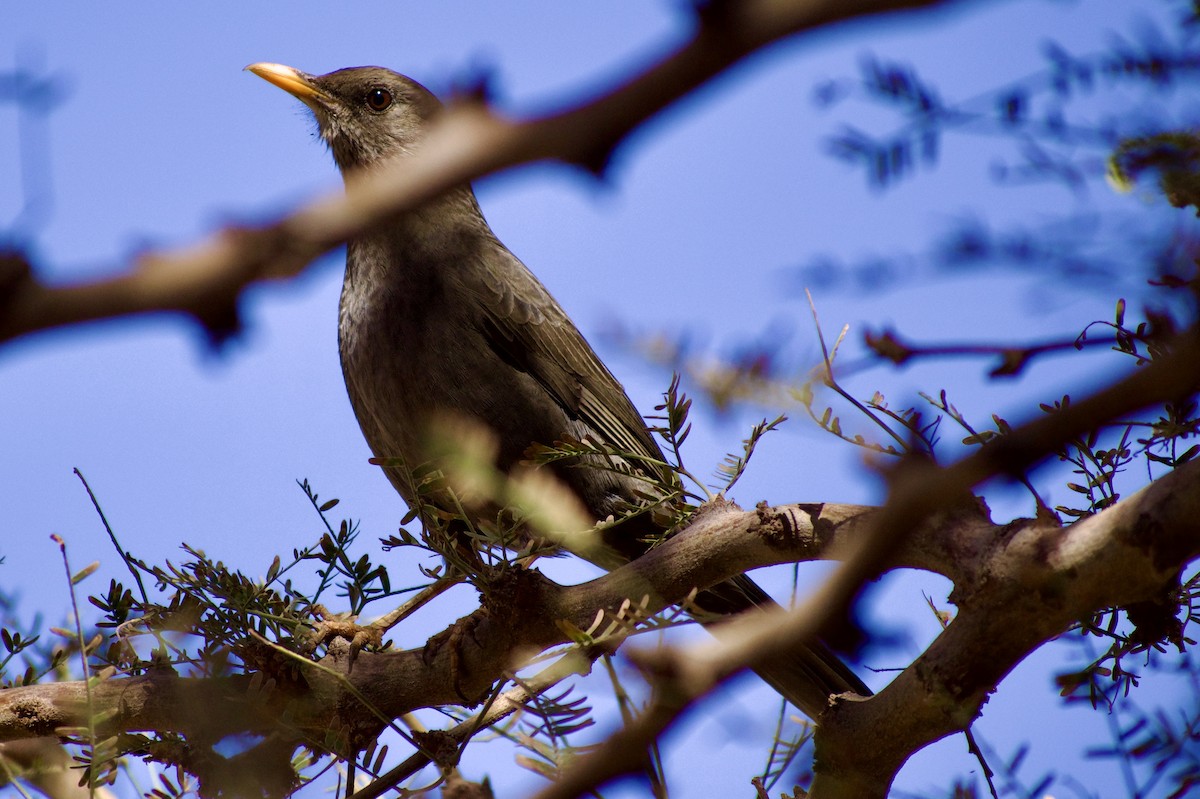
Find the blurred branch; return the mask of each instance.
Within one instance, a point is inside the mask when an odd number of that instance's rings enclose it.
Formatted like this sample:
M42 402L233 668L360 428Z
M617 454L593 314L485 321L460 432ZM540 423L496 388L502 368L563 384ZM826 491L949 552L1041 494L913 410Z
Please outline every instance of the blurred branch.
M886 329L878 333L868 331L864 337L865 345L877 356L890 361L896 365L904 365L916 359L944 358L949 356L994 357L998 362L989 373L989 377L1016 377L1037 357L1053 353L1082 350L1086 347L1111 346L1111 341L1099 339L1087 339L1081 336L1066 340L1051 341L1038 344L1020 346L997 344L959 344L917 345L901 339L893 330Z
M1092 211L1001 227L970 216L944 224L931 245L918 252L876 254L850 259L825 254L816 256L786 271L789 290L798 296L805 289L823 292L835 290L877 294L896 285L912 285L921 280L976 274L980 269L1002 267L1058 288L1066 282L1075 290L1136 295L1144 291L1146 278L1186 279L1193 272L1198 245L1193 226L1154 215ZM987 302L967 290L963 300ZM1152 269L1130 269L1136 263L1149 265Z
M45 74L41 63L43 54L26 47L18 50L16 70L0 73L0 107L7 104L15 106L17 143L19 158L19 183L22 200L20 208L11 220L0 220L0 241L23 241L31 239L35 231L49 219L53 205L53 188L48 127L46 121L51 112L61 105L69 93L65 81L58 76Z
M1013 167L999 166L992 171L1001 180L1056 180L1080 193L1089 179L1105 173L1104 156L1143 122L1127 111L1116 118L1106 115L1103 122L1073 122L1066 116L1066 106L1074 99L1095 94L1099 87L1117 88L1131 83L1162 92L1191 80L1200 69L1200 52L1183 24L1175 40L1155 32L1132 42L1114 33L1105 52L1077 57L1053 41L1043 46L1045 69L967 100L948 102L911 66L864 57L858 81L830 81L818 89L817 101L826 106L856 92L882 106L894 109L903 120L894 131L880 137L849 126L828 142L832 155L863 168L872 186L882 189L911 174L918 162L936 163L947 131L1009 137L1018 143L1022 162ZM1102 155L1086 155L1088 148Z
M0 342L47 329L102 319L158 312L179 312L198 320L216 341L238 330L237 300L243 288L258 281L295 277L310 261L356 235L404 213L462 183L515 165L553 159L602 173L615 147L636 127L747 56L785 37L847 20L895 11L949 4L949 0L859 0L837 3L826 0L716 0L700 5L694 35L678 49L608 93L567 111L523 122L503 119L492 113L481 100L482 91L453 103L429 133L418 156L398 160L392 167L349 182L347 193L320 198L277 222L257 227L229 227L190 249L139 255L130 272L97 282L57 287L38 282L22 258L11 253L0 266Z
M38 737L22 740L8 741L0 745L0 786L13 781L28 784L49 799L115 799L115 794L107 788L98 786L89 787L79 785L79 774L76 763L55 737ZM25 796L30 795L18 786L9 784L10 789L19 791Z

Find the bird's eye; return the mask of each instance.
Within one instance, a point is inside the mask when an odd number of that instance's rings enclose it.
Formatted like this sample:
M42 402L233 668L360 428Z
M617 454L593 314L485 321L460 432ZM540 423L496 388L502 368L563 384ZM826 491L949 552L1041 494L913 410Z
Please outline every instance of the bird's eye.
M393 102L393 95L385 88L377 87L368 91L365 100L367 105L372 111L379 112L385 111Z

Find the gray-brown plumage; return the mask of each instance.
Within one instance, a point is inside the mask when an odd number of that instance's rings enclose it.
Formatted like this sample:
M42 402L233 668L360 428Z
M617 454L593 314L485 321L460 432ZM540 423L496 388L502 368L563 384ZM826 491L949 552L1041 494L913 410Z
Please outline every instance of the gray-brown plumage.
M662 460L662 453L623 389L543 285L492 234L469 186L461 186L384 227L349 241L340 310L339 339L343 372L351 401L368 444L378 458L400 458L409 465L425 463L429 424L450 415L474 420L490 428L499 439L498 466L509 470L521 461L532 443L551 445L563 439L590 440L612 450ZM442 106L422 85L387 69L361 66L315 77L277 64L256 64L247 68L296 96L313 110L321 134L343 174L364 170L416 147L427 123ZM808 715L817 718L832 693L870 694L864 684L825 646L817 644L759 672L766 680ZM576 467L556 470L594 518L620 517L646 490L646 482L618 470ZM696 603L707 611L727 615L771 603L770 597L743 575L700 593ZM646 547L637 534L627 531L621 540L606 541L625 558L634 558ZM389 478L410 506L416 501L409 476L390 469Z

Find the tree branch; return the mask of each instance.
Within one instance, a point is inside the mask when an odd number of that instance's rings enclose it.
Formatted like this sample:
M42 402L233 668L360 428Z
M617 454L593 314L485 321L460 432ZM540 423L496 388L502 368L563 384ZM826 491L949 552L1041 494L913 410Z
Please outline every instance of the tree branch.
M190 249L140 255L129 272L96 282L54 288L35 279L26 261L15 253L0 257L0 342L50 329L102 319L160 312L179 312L198 320L216 340L238 329L237 297L254 282L295 277L315 258L359 234L383 224L458 185L513 166L544 160L557 160L602 172L614 148L635 128L747 56L779 39L847 20L901 10L949 4L950 0L743 0L739 2L717 1L704 6L694 35L677 50L602 96L566 111L522 122L501 119L476 98L457 100L431 129L417 156L399 159L389 168L348 181L347 192L318 199L276 222L256 227L228 227Z
M749 569L799 560L812 560L847 548L843 541L861 534L873 509L848 505L793 505L744 511L727 502L699 511L693 524L639 559L587 583L563 587L533 571L511 568L487 588L483 606L428 642L423 649L379 653L361 652L350 666L346 654L337 649L297 678L268 674L275 684L254 688L247 677L188 678L165 672L103 680L93 690L93 701L106 717L100 734L138 730L178 731L185 734L224 735L236 730L259 731L273 729L284 710L296 729L320 733L338 713L362 716L355 693L360 695L390 719L416 708L483 701L499 678L523 666L528 655L571 641L563 628L590 629L600 608L613 618L628 599L649 615L686 599L693 589L707 587ZM58 729L82 726L86 719L82 682L66 682L22 687L0 692L0 741L54 734ZM929 530L931 541L950 538L955 525L946 522ZM924 554L916 554L906 564L936 563ZM204 719L192 718L196 707L204 707ZM930 544L921 551L936 552L938 546Z
M977 580L956 590L960 612L929 649L874 698L832 703L819 722L812 799L886 797L894 776L908 756L930 743L967 727L1001 679L1027 655L1075 622L1101 609L1156 596L1186 563L1200 555L1200 462L1193 462L1100 514L1063 528L1034 520L994 529L993 545L977 565ZM639 769L644 749L721 681L812 637L836 606L820 597L820 593L795 611L754 614L730 623L719 642L706 642L682 649L662 649L635 655L655 682L655 699L637 721L617 732L534 799L571 799ZM854 571L861 565L850 563L842 568Z
M389 719L416 708L483 700L498 679L524 665L528 654L567 641L563 627L589 628L598 608L618 609L626 598L645 599L645 613L684 599L694 586L710 585L749 568L843 552L877 528L882 512L856 506L796 505L745 511L719 504L698 515L694 525L632 563L583 585L561 587L533 572L513 570L489 591L484 606L417 651L360 654L351 668L343 652L333 653L291 683L276 674L274 684L246 677L191 679L164 672L102 681L93 687L93 704L102 712L101 735L123 730L172 730L216 740L232 732L277 730L281 716L304 738L317 742L331 726L375 734L380 723L359 704L358 694ZM814 796L882 796L905 758L927 743L966 727L997 682L1024 656L1080 619L1102 608L1152 597L1200 552L1200 462L1192 462L1100 514L1061 529L1032 519L1004 526L989 525L978 512L943 513L934 522L916 527L888 566L934 564L957 576L958 616L928 650L875 699L833 705L821 720ZM720 642L636 657L656 677L659 699L643 718L579 764L580 772L549 789L546 796L569 796L616 776L627 759L604 760L629 742L653 738L717 683L804 640L837 608L825 589L795 613L757 613L725 626ZM82 726L86 712L81 682L15 688L0 694L0 741L47 735Z

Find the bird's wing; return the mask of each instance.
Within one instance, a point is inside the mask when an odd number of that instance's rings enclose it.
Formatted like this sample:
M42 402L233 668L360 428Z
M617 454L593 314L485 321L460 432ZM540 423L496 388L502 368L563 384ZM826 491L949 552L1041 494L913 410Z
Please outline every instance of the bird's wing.
M502 270L463 270L466 275L481 278L466 287L479 297L482 314L481 326L492 347L511 364L533 376L573 418L577 418L595 433L599 443L611 449L661 461L663 456L622 386L604 365L566 314L532 273L502 246L487 253L487 258L506 259Z

